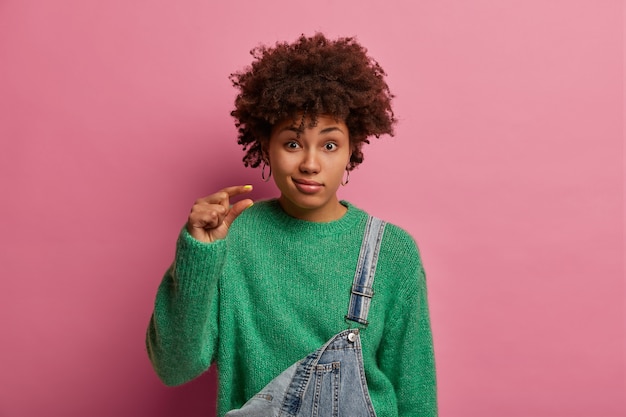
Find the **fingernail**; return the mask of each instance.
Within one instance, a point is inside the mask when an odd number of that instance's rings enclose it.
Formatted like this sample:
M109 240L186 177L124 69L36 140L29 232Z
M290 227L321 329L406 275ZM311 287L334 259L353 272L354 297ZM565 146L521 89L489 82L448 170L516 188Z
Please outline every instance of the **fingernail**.
M251 207L255 204L253 203L252 203L246 207L246 209Z
M254 187L251 185L244 185L243 189L244 188L246 190L250 190Z

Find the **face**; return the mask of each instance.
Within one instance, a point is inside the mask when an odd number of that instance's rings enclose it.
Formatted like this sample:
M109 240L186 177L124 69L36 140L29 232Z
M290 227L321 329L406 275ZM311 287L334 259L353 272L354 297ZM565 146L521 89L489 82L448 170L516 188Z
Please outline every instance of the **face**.
M318 116L316 126L310 126L310 120L306 119L304 123L305 129L300 131L300 120L295 121L290 119L277 123L273 128L266 150L266 155L269 160L274 180L281 193L279 201L283 209L291 216L310 221L330 221L338 219L345 213L346 209L339 201L336 194L350 160L351 151L348 129L344 122L328 116Z

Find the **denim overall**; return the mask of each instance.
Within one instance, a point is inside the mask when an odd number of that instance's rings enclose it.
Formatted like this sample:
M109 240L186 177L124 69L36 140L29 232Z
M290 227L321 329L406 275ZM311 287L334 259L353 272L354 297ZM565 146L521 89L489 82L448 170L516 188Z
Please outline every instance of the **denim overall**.
M335 416L358 417L376 417L369 395L364 370L359 329L347 329L335 335L320 348L294 364L274 379L239 409L229 411L225 417L322 417ZM386 222L370 216L367 223L354 279L348 311L345 319L367 326L367 317L373 292L372 287L380 245Z

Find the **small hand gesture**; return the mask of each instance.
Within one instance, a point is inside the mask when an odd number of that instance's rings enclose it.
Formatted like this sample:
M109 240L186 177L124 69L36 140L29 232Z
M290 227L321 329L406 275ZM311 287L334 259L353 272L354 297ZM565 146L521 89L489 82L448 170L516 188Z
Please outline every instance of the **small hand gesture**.
M187 222L187 229L191 236L200 241L208 243L225 238L232 223L246 208L250 207L254 202L250 199L246 199L239 201L231 206L229 198L252 191L252 186L249 185L228 187L206 197L198 199L193 206Z

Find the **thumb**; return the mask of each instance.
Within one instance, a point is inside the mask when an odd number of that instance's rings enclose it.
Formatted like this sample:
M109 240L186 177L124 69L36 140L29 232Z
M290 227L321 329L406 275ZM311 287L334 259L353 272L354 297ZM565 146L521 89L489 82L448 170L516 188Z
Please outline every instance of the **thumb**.
M234 221L244 210L253 205L253 200L249 199L244 199L232 205L227 215L225 216L224 221L229 227Z

